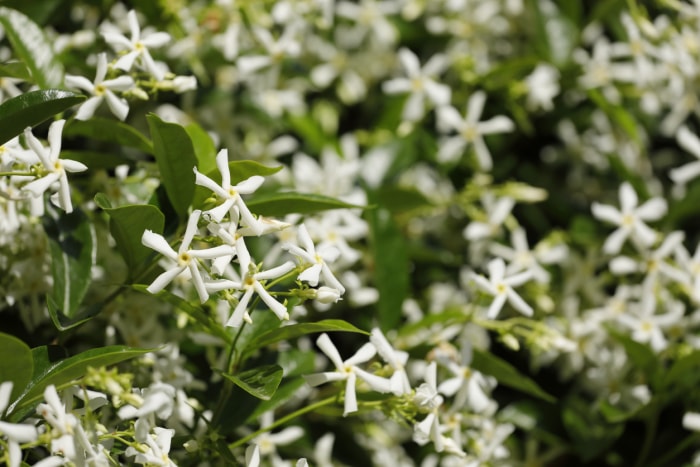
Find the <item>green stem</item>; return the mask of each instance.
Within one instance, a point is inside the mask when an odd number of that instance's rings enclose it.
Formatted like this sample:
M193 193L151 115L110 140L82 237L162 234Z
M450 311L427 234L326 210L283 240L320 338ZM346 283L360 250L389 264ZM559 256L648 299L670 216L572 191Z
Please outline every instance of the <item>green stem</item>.
M33 176L37 175L36 172L28 171L30 172L0 172L0 176Z
M642 467L646 465L646 460L650 453L657 430L658 426L659 413L656 409L646 421L646 431L644 441L643 441L640 453L635 464L636 467Z
M310 405L302 407L302 408L283 417L277 420L269 426L263 427L256 431L228 445L231 450L232 449L244 444L263 433L267 432L282 425L295 418L324 406L331 404L337 400L337 396L334 395Z

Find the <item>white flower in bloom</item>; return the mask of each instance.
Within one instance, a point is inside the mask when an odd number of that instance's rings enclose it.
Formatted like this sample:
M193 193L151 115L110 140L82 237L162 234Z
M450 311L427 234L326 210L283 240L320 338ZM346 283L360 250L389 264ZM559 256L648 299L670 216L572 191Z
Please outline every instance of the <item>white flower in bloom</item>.
M335 260L339 255L339 251L333 247L329 246L325 248L320 252L317 252L312 240L305 226L303 224L298 227L297 235L298 241L302 247L291 244L286 244L282 247L302 260L305 266L309 266L298 276L298 280L307 282L314 287L318 285L321 276L326 284L338 290L341 295L345 292L345 288L333 274L326 262Z
M36 427L28 424L17 424L0 421L0 437L7 438L7 458L9 467L19 467L21 462L22 456L20 445L22 443L27 443L35 441L38 437L38 432ZM13 381L8 381L0 384L0 416L9 404L13 385Z
M483 139L483 135L508 132L513 131L515 127L511 119L505 116L499 115L485 121L479 121L486 101L486 94L482 91L477 91L470 98L467 105L466 116L462 117L454 107L446 106L439 108L437 112L440 128L446 131L454 130L459 134L447 138L442 141L437 153L438 162L453 162L459 159L466 148L472 144L480 167L483 171L491 171L493 164L491 155Z
M112 113L118 118L123 121L127 116L129 109L129 105L125 99L117 97L113 91L126 91L135 85L134 81L132 77L128 76L120 76L116 78L108 80L104 79L108 70L106 53L99 53L97 61L97 66L95 79L92 83L83 76L65 75L65 86L81 89L92 95L89 99L82 104L78 109L75 116L76 120L88 120L93 116L98 106L105 100Z
M178 276L186 270L190 272L195 287L203 304L208 299L209 295L205 287L200 269L199 260L204 259L214 260L220 256L229 255L235 250L229 245L224 245L202 250L190 250L190 245L197 231L197 225L202 211L196 210L190 216L183 239L177 252L172 248L162 235L155 233L150 230L143 231L142 240L143 245L153 249L174 261L175 265L158 276L147 289L151 293L156 293L162 290Z
M472 360L472 349L470 344L465 342L462 346L461 351L461 360L459 363L450 358L440 358L439 362L445 366L454 376L441 382L437 389L441 393L447 396L456 396L451 408L455 410L462 408L466 403L474 412L479 413L485 411L490 405L490 399L486 392L491 386L489 382L483 374L469 367Z
M525 78L525 82L528 91L527 100L527 105L529 109L536 109L540 108L547 111L552 110L554 106L552 100L560 93L559 78L559 71L554 67L547 64L539 64L530 75Z
M76 441L73 434L79 422L76 416L66 410L66 406L62 402L56 390L55 386L51 385L44 390L44 398L46 402L38 405L36 410L38 414L46 420L53 429L53 438L51 441L51 452L62 455L73 460L76 456Z
M403 119L410 121L417 121L425 115L425 96L436 106L441 106L449 104L451 93L451 89L447 86L434 81L434 77L442 72L448 65L447 57L442 54L433 55L422 69L417 56L410 49L402 48L398 51L399 59L408 77L394 78L383 83L382 88L387 94L410 93L403 110Z
M172 438L175 434L175 430L158 427L153 427L152 432L148 422L145 418L140 418L135 423L135 439L142 444L141 449L137 449L133 447L128 447L125 452L125 456L134 457L134 462L146 465L173 467L177 465L169 458L169 454Z
M222 183L219 185L206 175L200 173L195 166L194 170L196 178L194 183L209 189L223 200L223 204L204 212L217 222L220 222L226 214L230 212L234 207L238 207L238 213L244 225L249 228L258 235L262 234L263 228L244 203L240 195L253 193L261 186L264 180L262 176L253 176L235 185L231 185L231 177L228 162L228 151L224 148L216 155L216 161L217 167L222 177Z
M356 395L356 382L358 377L365 382L375 391L382 393L388 393L392 391L392 385L390 380L375 375L361 369L357 365L368 361L376 355L376 348L370 343L366 343L349 359L343 361L338 351L327 334L323 333L317 340L317 345L336 367L336 371L303 375L309 385L314 386L334 381L346 381L344 400L344 416L358 410Z
M472 241L491 237L500 232L504 222L512 210L515 205L515 199L508 197L503 197L495 200L490 196L483 196L482 201L486 209L488 218L486 222L478 221L471 222L464 230L463 234L466 239Z
M42 144L31 132L30 128L25 129L24 134L28 145L38 158L41 163L45 175L23 186L22 190L31 193L33 197L38 197L48 190L54 183L58 182L59 186L58 192L52 197L52 201L62 208L66 213L70 213L73 209L70 194L70 189L66 172L79 172L87 170L87 166L79 162L60 158L62 130L66 120L59 120L52 123L49 129L48 135L49 149L45 148Z
M695 160L675 169L671 170L669 174L670 178L677 184L684 185L696 178L700 175L700 160ZM681 126L676 133L676 138L680 146L698 159L700 159L700 139L685 126Z
M165 74L162 69L157 66L148 50L166 45L171 40L171 36L167 33L163 32L156 32L149 34L142 38L141 31L135 11L131 9L127 16L131 34L131 38L128 38L122 34L114 32L103 32L104 40L118 51L123 50L127 50L126 54L122 55L116 62L115 67L126 71L130 71L136 60L140 58L143 66L155 79L159 81L163 80Z
M283 446L292 443L304 435L304 430L298 426L290 426L278 432L273 433L266 431L255 437L251 442L259 447L259 453L261 457L269 457L273 465L280 465L283 461L277 454L276 446ZM267 411L260 416L260 429L262 430L271 426L274 420L274 411Z
M638 206L638 197L633 187L627 181L620 186L619 195L621 209L595 202L592 205L592 213L596 218L619 226L606 240L603 246L603 252L610 254L617 254L628 237L639 242L644 248L652 245L656 238L656 233L643 222L658 220L666 213L667 207L666 201L662 198L653 198Z
M375 347L380 356L387 362L394 371L390 379L393 393L398 396L410 393L411 387L405 368L409 356L408 353L394 349L379 328L375 328L371 330L370 341Z
M533 315L533 310L512 288L523 284L532 278L532 271L526 271L506 277L506 269L505 262L500 258L492 259L488 264L489 278L476 274L472 273L472 277L480 287L495 297L489 308L487 314L488 319L495 319L507 300L514 308L528 317Z

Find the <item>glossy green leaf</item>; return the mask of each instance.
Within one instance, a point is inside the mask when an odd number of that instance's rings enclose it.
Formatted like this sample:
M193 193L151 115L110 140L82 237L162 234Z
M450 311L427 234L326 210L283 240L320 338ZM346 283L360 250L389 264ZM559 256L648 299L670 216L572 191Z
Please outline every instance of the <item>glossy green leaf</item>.
M195 123L190 123L184 127L192 142L197 160L197 168L201 173L206 174L216 170L216 147L211 137L202 127Z
M223 376L253 396L263 400L270 400L275 393L281 381L283 374L282 368L277 364L261 366L250 370L244 371L234 375L223 373Z
M15 53L27 66L35 83L42 89L61 87L63 83L64 71L61 62L54 56L52 44L46 37L42 29L28 17L19 11L5 7L0 7L0 24L4 27L5 33L10 42Z
M132 126L119 121L105 118L94 117L86 121L75 120L66 126L63 132L63 136L83 136L93 140L109 142L114 143L120 146L135 148L145 153L154 154L153 146L149 140L141 133Z
M137 357L154 350L155 349L141 349L124 346L109 346L87 350L79 354L63 359L54 359L52 353L48 347L40 347L32 350L34 369L33 376L25 391L10 409L12 413L11 421L15 421L22 415L22 408L30 406L42 399L45 388L50 385L60 386L75 380L85 375L88 367L98 367L111 365Z
M409 292L410 282L410 266L405 239L388 210L381 208L367 212L371 231L371 249L374 261L374 278L376 287L379 293L379 299L376 305L380 328L384 331L396 328L401 319L401 313L402 305Z
M35 126L50 118L83 101L86 97L67 91L50 89L39 91L31 91L6 101L0 105L0 144L3 144L23 132L25 128Z
M281 193L253 195L246 202L247 206L256 214L272 217L282 217L289 213L307 214L311 214L327 210L338 209L358 208L363 209L367 206L353 205L334 198L315 194L305 194L293 192L279 192Z
M162 234L165 220L163 213L157 207L150 205L127 205L113 208L104 194L96 194L95 199L96 204L110 216L110 232L115 241L117 248L125 260L132 279L139 274L148 259L153 255L153 251L143 245L141 240L145 229Z
M9 334L0 333L0 382L5 382L9 381L13 382L13 387L10 398L10 402L15 400L25 389L31 380L33 371L33 364L31 350L23 341Z
M48 237L51 260L51 272L53 279L52 289L47 298L49 313L55 325L62 330L72 327L83 320L79 313L80 305L91 283L91 272L96 259L96 243L94 226L88 217L79 209L75 209L72 213L68 214L54 208L48 207L48 214L43 217L43 225Z
M245 353L251 353L258 349L278 342L296 338L307 334L327 332L335 332L339 331L348 332L360 333L368 335L369 333L358 328L343 320L331 319L310 323L306 323L294 324L267 331L259 335L250 342L245 349Z
M202 307L194 305L188 301L166 290L161 291L156 294L152 294L146 290L148 286L141 284L136 284L131 287L142 293L150 295L154 295L164 302L171 304L177 309L183 311L203 327L210 335L215 336L227 343L231 343L232 339L231 335L216 321L211 317L205 313Z
M473 349L473 358L471 364L472 368L485 374L495 377L500 385L506 386L520 391L548 402L555 402L555 398L543 390L531 379L522 374L512 365L491 353Z
M378 189L376 194L377 204L381 205L393 213L404 212L433 205L419 190L412 188L393 186L383 186Z
M192 142L184 127L180 125L163 121L156 114L149 114L147 118L151 134L156 161L160 172L161 180L170 201L176 213L182 218L186 217L188 209L193 199L195 184L195 176L193 169L197 164L197 160Z

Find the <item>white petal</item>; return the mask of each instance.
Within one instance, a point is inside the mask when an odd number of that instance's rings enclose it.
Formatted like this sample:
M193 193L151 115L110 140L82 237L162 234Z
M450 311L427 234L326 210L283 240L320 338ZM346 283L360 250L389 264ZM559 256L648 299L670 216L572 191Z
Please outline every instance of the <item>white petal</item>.
M456 136L454 137L448 138L442 141L436 155L438 162L445 163L453 162L459 159L462 155L468 143L460 136Z
M689 152L697 158L700 158L700 139L693 133L684 125L678 129L676 136L678 142L680 146L684 149Z
M354 373L349 373L346 383L346 388L344 398L344 411L343 415L345 416L350 413L358 411L355 388L356 377Z
M465 122L472 124L474 124L479 121L486 99L486 94L482 91L476 91L470 98L468 102L467 111Z
M634 189L629 182L625 182L620 186L619 195L622 213L629 213L637 207L638 203L638 198L636 193Z
M249 194L254 192L262 185L264 181L264 177L256 175L249 178L239 183L234 187L236 191L242 194Z
M95 96L86 100L78 109L75 115L75 120L89 120L94 114L97 108L103 100L103 96Z
M532 316L534 312L532 308L514 291L510 288L508 288L506 293L508 297L508 302L515 308L523 314L527 316Z
M636 215L641 219L648 221L652 221L657 220L664 216L667 211L667 204L665 200L661 198L651 198L640 206L635 211Z
M408 48L402 47L398 52L399 59L407 74L410 77L416 76L420 74L420 63L417 56Z
M605 205L595 202L593 202L591 208L592 214L599 219L616 225L620 225L622 221L622 215L618 209L614 207L609 205Z
M336 369L342 372L344 369L344 365L341 357L337 349L332 342L327 334L324 333L317 339L316 344L331 361L335 365Z
M151 283L147 289L150 293L155 294L161 291L179 275L185 270L186 266L178 266L166 271L162 273Z
M171 259L177 261L178 255L165 239L162 235L155 233L150 230L145 230L142 236L142 244L147 247L153 249Z
M628 237L630 232L628 228L622 227L617 229L608 237L604 243L603 248L603 252L610 255L615 255L621 250L622 246Z
M119 120L124 121L128 114L129 110L129 106L126 100L118 97L111 91L107 90L104 95L106 99L108 106L110 110Z
M495 319L500 312L507 298L505 294L496 295L487 312L487 319Z

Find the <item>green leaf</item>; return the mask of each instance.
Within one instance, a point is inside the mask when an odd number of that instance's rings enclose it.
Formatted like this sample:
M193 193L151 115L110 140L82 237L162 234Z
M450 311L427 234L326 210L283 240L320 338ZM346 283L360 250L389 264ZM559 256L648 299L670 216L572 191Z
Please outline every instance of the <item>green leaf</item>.
M379 293L379 299L377 303L377 311L380 327L384 331L395 329L400 321L402 305L409 292L410 282L409 272L410 268L406 242L402 234L388 210L382 208L367 212L371 231L371 249L374 260L375 283Z
M53 47L44 34L43 30L27 16L20 12L6 7L0 7L0 21L16 55L26 64L31 73L34 82L42 89L62 87L64 71L61 62L57 60L53 53Z
M554 402L557 400L542 389L532 380L521 373L514 367L500 358L488 352L483 352L473 348L473 358L471 364L472 368L485 374L490 375L496 378L500 384L520 391L548 402Z
M193 199L195 183L195 175L193 170L197 163L192 142L184 127L177 124L165 122L154 114L149 114L147 118L151 133L156 161L160 171L161 180L171 204L180 218L186 217L188 209Z
M72 92L53 89L38 91L31 91L8 100L0 105L0 144L3 144L23 132L25 128L35 126L57 114L83 101L85 97Z
M637 127L637 123L631 113L629 112L621 106L612 104L598 91L593 89L588 91L588 96L608 117L612 122L619 126L622 130L626 132L628 136L636 142L640 141Z
M572 52L578 43L578 30L572 20L566 16L561 14L558 7L554 3L548 4L546 8L542 6L542 2L532 0L529 6L535 17L533 23L535 27L535 47L544 58L558 66L566 65L571 59Z
M93 140L115 143L120 146L135 148L145 153L150 154L154 153L153 145L145 136L133 127L122 122L104 118L94 117L89 120L81 121L76 119L64 128L63 136L83 136Z
M250 423L259 418L264 413L268 411L273 410L280 406L296 395L301 387L302 387L307 383L303 377L292 378L292 379L285 383L280 385L271 398L260 403L250 415L246 419L245 423Z
M270 400L275 393L281 381L283 374L282 368L277 364L261 366L250 370L244 371L234 375L223 373L223 376L253 396L263 400Z
M25 389L31 380L33 371L33 364L31 350L23 341L9 334L0 333L0 382L5 382L9 381L13 382L13 386L9 401L14 401Z
M22 413L22 409L32 405L42 399L45 388L50 385L59 386L73 381L85 375L88 367L98 367L112 365L153 351L155 349L141 349L124 346L110 346L92 349L68 358L56 360L52 354L51 348L43 346L32 350L34 369L33 376L25 391L10 409L12 416L9 420L17 422Z
M290 115L288 118L289 125L301 138L308 150L313 153L319 153L327 143L327 139L319 123L309 114L302 114L300 115Z
M96 243L94 225L81 210L77 209L71 213L67 214L54 208L48 208L48 213L43 218L43 223L49 242L49 249L51 256L51 272L53 279L53 287L47 298L49 313L54 323L58 329L65 330L78 324L84 320L84 316L80 316L79 308L91 282L91 271L96 259Z
M304 214L311 214L327 210L357 208L363 209L367 206L353 205L334 198L315 194L305 194L293 192L282 192L278 193L254 195L245 202L252 212L260 215L274 217L282 217L287 214L293 213Z
M259 335L250 342L245 349L244 353L247 354L251 353L258 349L278 342L296 338L307 334L339 331L360 333L368 335L370 334L342 320L333 319L329 319L313 323L308 323L294 324L267 331Z
M216 170L216 147L213 140L209 135L202 127L195 123L190 123L184 127L192 142L196 157L198 162L197 167L200 173L206 174Z
M0 64L0 76L5 77L16 78L25 81L31 81L31 76L27 67L23 62L19 61L11 61Z
M667 389L679 391L690 390L696 387L700 381L700 350L695 350L681 357L673 363L663 377L663 387Z
M143 269L147 260L153 255L153 251L142 244L141 239L145 229L162 234L165 220L163 213L157 207L150 205L127 205L119 207L112 207L104 194L96 194L95 199L96 204L102 209L107 212L110 218L110 231L118 249L125 260L129 270L129 274L131 279L137 276Z
M562 410L562 422L572 441L571 445L584 463L590 462L607 451L624 430L624 424L612 424L603 419L601 415L588 404L582 400L571 397L564 401L564 406Z
M397 213L409 211L420 208L427 207L432 205L431 201L423 195L420 191L415 188L411 188L394 186L383 186L378 189L376 195L378 204L387 209L393 213Z

